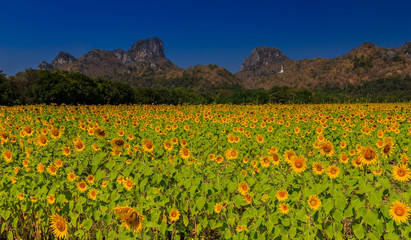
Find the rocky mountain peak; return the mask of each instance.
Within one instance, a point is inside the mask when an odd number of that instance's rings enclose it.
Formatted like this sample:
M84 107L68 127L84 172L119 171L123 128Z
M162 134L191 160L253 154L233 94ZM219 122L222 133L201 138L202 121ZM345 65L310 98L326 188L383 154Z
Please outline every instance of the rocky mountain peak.
M63 51L60 51L59 53L51 63L53 65L61 64L60 65L71 63L76 61L77 60L74 56Z
M132 60L136 61L141 60L150 60L156 57L165 57L164 51L164 47L163 43L159 38L155 37L143 40L139 40L135 43L132 46L129 50L128 53L132 58Z
M259 69L266 67L272 67L278 65L286 65L293 61L282 53L278 48L262 46L259 46L252 51L250 56L246 57L244 61L241 66L241 71L246 71L250 70L251 71Z

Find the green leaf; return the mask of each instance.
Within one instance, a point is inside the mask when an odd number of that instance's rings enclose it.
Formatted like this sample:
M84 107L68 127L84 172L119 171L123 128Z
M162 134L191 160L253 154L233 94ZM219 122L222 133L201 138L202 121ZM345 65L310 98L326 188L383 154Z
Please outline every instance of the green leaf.
M92 219L87 219L82 222L84 223L82 223L85 229L90 230L91 227L93 222Z
M378 214L368 209L365 214L364 219L368 225L373 226L375 225L378 219Z
M343 218L343 211L339 209L336 209L333 213L332 215L335 221L337 222L341 222Z
M189 222L189 220L186 214L184 214L183 217L183 222L185 227L187 227Z
M1 215L3 219L7 221L11 213L12 212L7 210L3 211L4 210L0 211L0 215Z
M96 174L95 181L97 182L102 179L106 176L106 171L101 169L99 169Z
M103 238L103 236L101 230L96 230L96 240L102 240Z
M329 198L325 200L324 203L323 207L324 209L325 214L328 215L331 210L332 210L333 206L333 202L331 198Z
M358 239L363 239L365 237L365 233L362 225L360 224L354 224L353 226L352 224L352 229L355 235Z
M108 154L104 152L100 152L100 153L93 157L91 164L93 165L97 165L101 164L101 160Z
M206 202L206 198L202 196L197 199L196 200L197 203L196 204L198 210L201 210L204 206Z

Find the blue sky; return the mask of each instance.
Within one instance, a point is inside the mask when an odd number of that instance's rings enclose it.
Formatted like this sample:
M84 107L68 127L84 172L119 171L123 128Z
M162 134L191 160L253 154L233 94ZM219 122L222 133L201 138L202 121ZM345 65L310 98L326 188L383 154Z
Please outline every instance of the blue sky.
M51 62L61 49L78 57L95 48L109 50L120 48L127 49L137 40L156 36L162 39L164 43L166 56L177 65L184 68L198 64L215 64L225 67L233 73L239 71L242 61L255 48L261 45L276 47L289 57L295 60L306 58L324 57L333 58L344 54L367 41L386 48L399 47L407 41L411 41L411 1L377 1L360 0L334 1L329 0L299 1L240 1L213 1L126 1L122 0L110 1L76 1L33 1L7 0L0 2L0 69L10 76L27 68L35 68L44 60Z

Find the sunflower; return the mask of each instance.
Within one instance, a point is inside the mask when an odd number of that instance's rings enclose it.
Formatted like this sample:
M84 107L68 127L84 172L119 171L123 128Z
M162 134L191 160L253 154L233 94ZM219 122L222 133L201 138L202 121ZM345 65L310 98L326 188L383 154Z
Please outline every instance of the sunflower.
M219 155L215 158L215 162L218 162L216 163L221 164L222 163L224 159L223 156Z
M393 146L394 144L392 139L391 137L389 138L385 138L384 140L384 144L382 148L382 152L381 152L383 157L387 158L387 157L391 156L392 153L395 147Z
M363 164L359 157L355 157L352 161L352 165L355 167L360 168L362 168Z
M37 165L37 172L39 173L43 173L45 168L45 166L41 163Z
M337 166L333 165L329 165L331 166L328 166L328 168L326 172L328 176L332 179L334 179L338 177L340 172L340 170Z
M129 191L131 190L133 186L133 182L132 179L128 178L127 178L123 180L123 185L126 190Z
M314 210L318 210L319 208L322 204L321 200L315 195L311 195L308 200L309 207Z
M47 167L47 171L50 175L55 176L57 173L58 168L57 168L52 164Z
M272 153L271 155L271 159L274 166L275 164L275 166L279 165L280 161L280 159L277 153Z
M349 158L347 154L345 153L344 153L340 155L339 159L341 163L347 164L349 162Z
M48 140L46 136L42 135L40 135L37 140L38 145L42 146L46 146L48 144Z
M245 230L246 229L246 225L239 225L236 227L236 231L239 232L241 232Z
M180 144L183 148L184 147L188 144L187 140L183 139L180 140Z
M289 205L286 203L283 203L279 204L279 209L281 213L285 215L289 213Z
M68 233L67 230L68 227L65 219L57 214L55 214L50 217L51 222L51 226L53 233L56 238L66 238Z
M291 164L292 162L292 157L296 156L296 154L293 149L290 149L284 152L284 158L286 162Z
M133 229L134 232L137 233L141 232L142 228L142 224L145 219L143 216L132 208L127 206L125 207L117 207L114 209L114 213L117 214L126 230Z
M373 173L375 176L379 176L382 175L383 170L382 169L380 166L378 169L377 167L377 169L373 171Z
M248 192L250 188L248 184L245 182L240 182L238 186L238 191L239 191L241 195L244 195L248 193L246 192Z
M280 190L278 190L276 194L276 198L281 202L286 200L287 199L289 195L287 191L282 189Z
M9 150L5 150L4 152L3 150L2 156L3 154L3 159L4 159L6 163L8 163L12 161L12 156L13 158L12 152Z
M25 136L32 136L34 131L33 130L30 126L26 126L25 128L24 126L24 132Z
M233 149L227 149L224 154L224 157L225 155L226 159L231 160L233 160L237 158L238 157L238 153L237 150Z
M85 148L85 144L80 140L81 141L77 141L75 144L75 150L78 152L80 152L84 150Z
M106 131L100 128L98 128L94 130L94 135L101 139L104 139L106 136Z
M87 186L86 182L82 181L77 183L77 187L80 192L82 192L86 191L88 186Z
M264 137L260 135L257 135L256 138L257 142L261 144L262 143L264 142Z
M173 149L173 144L169 141L167 141L169 140L165 141L163 145L165 150L170 151Z
M50 204L54 204L56 199L55 200L54 194L51 194L47 196L47 202Z
M263 195L261 199L263 202L267 202L269 200L269 196L266 194L264 195Z
M61 137L61 131L57 128L53 128L50 132L50 134L53 139L57 139Z
M24 200L25 196L23 193L19 193L17 196L17 197L20 201Z
M269 167L270 165L270 160L268 156L262 156L260 159L260 163L262 167Z
M68 172L67 179L71 182L73 182L76 178L76 176L74 172L70 172L69 174Z
M123 139L119 138L115 138L110 141L110 142L114 148L118 149L122 149L124 147L125 143L125 141Z
M364 147L358 148L359 156L360 154L359 158L364 165L371 165L376 163L378 159L378 155L376 151L376 150L371 147L367 146L369 147Z
M91 146L93 151L97 151L101 149L100 148L97 144L92 144L92 146Z
M250 204L251 203L253 198L250 194L247 193L243 195L243 200L246 204Z
M317 162L314 162L312 165L312 167L314 174L318 175L322 175L323 171L324 173L324 168L322 164Z
M97 196L97 192L98 193L95 189L91 189L90 188L89 193L88 195L90 199L95 200L96 200Z
M18 179L15 177L11 177L10 179L13 184L17 182Z
M57 159L56 158L55 163L54 165L58 168L62 167L63 165L63 163L61 159Z
M410 208L407 204L400 201L395 201L394 203L393 201L391 208L390 206L389 214L393 219L393 220L399 224L400 223L404 223L408 220L410 213Z
M65 156L69 156L71 154L70 147L63 147L62 150L62 154Z
M409 158L406 154L402 154L401 157L401 164L402 164L406 166L408 165L408 162Z
M93 184L95 180L95 177L94 176L90 174L91 175L87 176L86 180L89 184Z
M319 144L320 153L326 156L330 157L334 154L335 150L334 146L333 146L332 142L328 141L324 141Z
M191 154L189 153L192 152L188 149L184 147L181 149L180 149L179 153L182 159L186 160L189 159Z
M180 214L178 210L176 209L172 209L170 212L169 217L170 221L177 221L179 218Z
M144 139L143 141L142 139L142 145L143 151L148 152L152 152L154 149L154 145L152 141L148 139Z
M216 213L220 213L223 207L224 206L220 203L216 203L214 207L214 212Z
M301 156L296 156L292 157L292 159L291 166L294 171L299 174L300 173L304 172L306 168L306 158L305 160L304 156L300 155Z
M411 179L411 175L410 170L406 165L401 165L399 166L394 166L392 171L393 177L396 180L401 182L405 182Z

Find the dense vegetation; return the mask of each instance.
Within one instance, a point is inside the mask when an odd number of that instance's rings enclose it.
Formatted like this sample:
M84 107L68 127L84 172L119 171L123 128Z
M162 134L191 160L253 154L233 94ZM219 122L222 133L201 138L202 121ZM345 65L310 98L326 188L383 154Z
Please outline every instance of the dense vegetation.
M80 73L63 71L58 70L54 72L50 71L29 69L14 76L6 77L0 70L0 105L33 104L49 103L64 104L127 104L131 103L146 104L181 104L188 103L192 104L231 103L235 104L296 103L349 103L372 102L406 102L411 101L411 78L408 74L405 78L395 77L367 81L359 85L351 85L344 88L327 87L314 90L301 89L292 87L284 87L275 86L269 90L260 89L256 90L243 89L239 88L215 90L204 93L182 88L159 89L145 88L133 88L126 84L99 78L92 78Z

